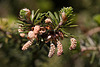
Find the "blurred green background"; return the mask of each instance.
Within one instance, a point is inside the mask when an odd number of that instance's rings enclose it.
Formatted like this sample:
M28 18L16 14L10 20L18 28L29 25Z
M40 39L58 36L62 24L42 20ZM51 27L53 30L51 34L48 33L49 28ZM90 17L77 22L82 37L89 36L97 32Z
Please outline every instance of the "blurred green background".
M68 28L65 30L72 34L78 37L77 40L79 41L80 45L88 46L92 46L91 41L89 44L88 41L89 37L86 37L85 34L86 33L90 30L97 27L100 27L100 0L0 0L0 67L100 67L100 52L96 51L87 51L83 53L79 51L81 50L78 48L76 48L76 50L71 51L68 49L70 44L70 40L69 38L65 38L62 42L64 50L64 54L62 56L58 57L56 56L56 52L55 54L52 58L48 58L48 48L42 49L40 52L36 46L36 49L32 47L25 51L23 51L21 50L22 44L23 44L27 41L24 41L24 39L20 37L18 33L17 34L17 29L16 29L18 26L16 23L17 18L18 20L19 15L19 11L23 8L27 8L31 10L35 10L40 9L40 12L45 12L49 11L53 12L56 11L56 12L60 10L61 8L66 7L72 6L74 10L73 10L75 15L75 19L73 24L77 24L78 26L79 27L72 28ZM100 45L100 32L96 33L90 37L95 46L96 46ZM78 46L79 47L79 43Z

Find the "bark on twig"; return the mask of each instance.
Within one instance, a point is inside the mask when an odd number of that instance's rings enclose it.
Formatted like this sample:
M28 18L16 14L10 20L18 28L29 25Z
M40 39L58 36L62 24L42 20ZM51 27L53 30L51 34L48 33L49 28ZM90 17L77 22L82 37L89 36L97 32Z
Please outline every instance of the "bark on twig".
M85 46L81 46L81 50L82 52L87 51L96 51L96 50L100 51L100 46L96 46L98 47L94 46L87 47Z
M91 36L96 33L99 32L100 32L100 27L95 27L97 28L94 28L90 30L86 33L86 35Z
M54 30L55 31L63 24L62 20L59 24Z

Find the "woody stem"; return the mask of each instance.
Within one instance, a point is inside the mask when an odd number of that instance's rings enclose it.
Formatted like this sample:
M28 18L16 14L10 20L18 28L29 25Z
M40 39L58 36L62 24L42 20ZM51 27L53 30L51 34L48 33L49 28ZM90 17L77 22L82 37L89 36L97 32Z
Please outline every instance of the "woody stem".
M54 31L58 30L58 28L63 24L62 20L58 25L54 30Z

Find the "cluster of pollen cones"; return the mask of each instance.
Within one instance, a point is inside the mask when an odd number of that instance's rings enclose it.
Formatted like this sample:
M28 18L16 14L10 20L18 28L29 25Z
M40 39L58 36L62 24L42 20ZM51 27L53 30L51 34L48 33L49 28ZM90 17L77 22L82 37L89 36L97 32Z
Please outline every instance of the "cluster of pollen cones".
M50 43L50 48L49 52L48 57L52 57L54 55L55 51L55 47L57 46L57 56L58 56L62 55L63 51L63 47L60 41L60 38L62 41L64 37L64 33L61 31L56 29L56 32L54 28L53 29L53 24L50 18L46 18L45 20L45 24L46 24L48 25L44 26L39 25L39 24L32 27L31 26L31 30L29 30L29 32L27 34L23 33L24 32L23 29L20 28L24 26L19 25L18 33L19 32L20 32L20 36L22 37L26 37L24 36L27 35L27 37L28 41L23 45L22 50L25 50L29 48L29 45L30 47L33 43L35 38L36 39L38 43L39 37L39 36L43 36L45 43L49 43L48 42ZM71 44L69 48L70 50L75 49L77 42L75 38L71 38L71 40L70 38ZM62 18L63 22L67 21L67 19L65 14L63 11L62 16ZM27 13L28 14L26 18L27 18L31 15L28 13L30 11L27 9L25 9ZM61 25L62 25L62 23L58 24ZM58 25L57 29L59 27ZM48 31L50 32L47 32Z

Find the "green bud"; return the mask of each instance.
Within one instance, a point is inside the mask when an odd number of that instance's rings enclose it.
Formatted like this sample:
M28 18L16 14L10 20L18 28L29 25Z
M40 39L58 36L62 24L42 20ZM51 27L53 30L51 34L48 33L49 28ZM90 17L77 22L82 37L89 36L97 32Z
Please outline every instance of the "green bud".
M67 21L67 18L65 12L62 12L62 21L65 22Z
M73 14L72 15L73 11L73 8L71 7L63 7L60 11L61 17L63 22L65 22L69 19L67 18L71 18Z
M22 9L20 11L20 17L24 19L29 19L31 14L30 10L26 8Z

